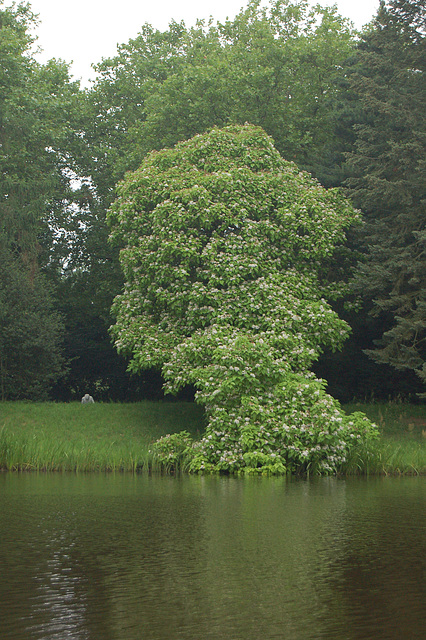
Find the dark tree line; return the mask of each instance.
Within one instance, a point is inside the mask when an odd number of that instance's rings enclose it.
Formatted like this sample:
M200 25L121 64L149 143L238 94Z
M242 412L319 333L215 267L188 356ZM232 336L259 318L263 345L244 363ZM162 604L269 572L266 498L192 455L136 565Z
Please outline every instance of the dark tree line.
M361 292L373 316L383 320L383 324L376 348L368 352L376 362L390 365L398 371L412 370L426 383L426 160L425 156L426 136L425 118L426 96L425 88L426 52L425 44L426 10L423 2L395 0L387 8L382 4L370 31L359 45L356 62L350 76L352 89L363 111L363 120L355 125L356 138L354 147L348 155L350 175L346 183L353 200L364 213L366 224L359 244L365 257L356 274L355 281L356 289Z
M67 64L53 60L44 65L37 63L31 50L37 21L27 3L6 8L0 0L0 365L1 398L73 399L88 391L99 398L124 400L161 396L161 378L154 370L132 378L126 371L127 363L114 352L109 335L111 302L123 285L117 251L109 242L105 215L115 198L115 186L128 170L136 169L150 150L165 148L212 127L249 122L264 128L274 139L279 153L316 177L326 186L341 186L364 215L364 227L354 230L347 245L339 247L325 274L331 284L349 282L344 313L354 332L340 354L324 354L316 369L329 381L331 393L344 400L360 397L412 396L423 390L426 379L425 124L424 114L425 10L421 0L392 0L382 3L374 20L359 34L332 8L309 9L304 1L272 0L267 9L252 1L234 20L188 27L174 21L164 33L144 24L136 38L118 47L117 55L98 64L96 83L86 91L70 79Z

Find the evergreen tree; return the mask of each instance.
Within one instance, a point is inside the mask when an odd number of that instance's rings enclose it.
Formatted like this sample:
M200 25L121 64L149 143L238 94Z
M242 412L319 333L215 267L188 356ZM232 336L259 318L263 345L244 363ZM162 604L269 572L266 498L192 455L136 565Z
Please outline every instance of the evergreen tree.
M351 86L362 107L362 117L355 127L356 137L354 151L348 155L348 165L352 174L347 183L353 202L365 212L366 225L360 242L366 254L365 259L359 266L355 280L356 289L362 294L371 313L382 319L382 335L375 350L370 350L369 354L376 362L389 364L400 370L414 370L426 383L426 238L425 217L426 188L425 70L426 60L424 3L419 0L394 0L381 4L377 16L363 36L351 74Z

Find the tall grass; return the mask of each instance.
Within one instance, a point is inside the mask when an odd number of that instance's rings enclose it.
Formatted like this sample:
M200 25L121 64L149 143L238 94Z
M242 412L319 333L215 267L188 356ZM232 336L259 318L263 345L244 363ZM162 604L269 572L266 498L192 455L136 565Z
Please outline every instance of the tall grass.
M89 405L44 403L0 403L0 468L11 470L110 471L133 471L147 469L149 462L148 448L157 438L168 433L188 429L196 436L203 428L203 414L199 407L190 403L169 403L143 402L132 404L106 404L98 403Z
M344 409L348 413L355 411L362 411L379 426L381 435L377 441L365 447L355 447L351 452L346 463L342 468L342 473L349 475L359 474L372 475L388 475L392 474L409 475L426 474L426 408L424 404L415 405L393 402L388 403L357 403L345 405Z
M179 402L174 403L146 401L132 404L102 403L83 405L79 403L60 404L52 403L0 402L0 469L14 470L83 471L141 471L151 468L149 449L152 443L164 435L185 430L198 439L204 429L203 409L191 403ZM380 426L381 434L380 440L367 447L354 448L340 472L347 475L362 474L426 474L426 406L391 403L358 404L345 405L345 412L363 411Z

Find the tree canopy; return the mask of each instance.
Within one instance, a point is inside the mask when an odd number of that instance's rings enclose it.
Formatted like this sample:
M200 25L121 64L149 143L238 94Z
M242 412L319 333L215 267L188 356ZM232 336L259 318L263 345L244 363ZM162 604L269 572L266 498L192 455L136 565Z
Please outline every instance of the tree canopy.
M51 336L56 335L69 371L54 387L52 397L70 400L88 389L103 399L130 399L148 393L158 398L162 394L159 374L143 373L138 377L125 373L125 359L117 356L108 336L111 303L123 286L118 245L108 244L107 211L116 196L115 186L128 170L135 170L153 149L160 150L219 126L254 124L273 137L278 153L329 187L342 185L346 177L347 194L368 223L360 231L348 230L348 244L341 233L332 253L320 256L315 285L354 329L342 353L331 353L332 340L317 348L326 352L313 367L333 385L333 393L343 399L413 395L421 388L425 358L424 199L424 3L419 0L393 0L382 4L375 19L359 35L334 7L312 6L305 0L250 1L233 20L200 22L192 27L174 21L162 32L145 23L131 40L118 46L117 55L96 65L97 79L87 91L70 79L68 65L61 61L37 62L34 50L38 20L25 1L7 6L0 2L0 262L17 273L3 282L2 297L11 337L13 317L19 334L21 319L8 312L15 284L24 277L45 302L44 325L52 319ZM336 299L337 280L347 281L350 266L360 260L354 284L365 305L358 315Z
M337 349L348 332L348 327L329 306L320 278L324 262L343 238L345 229L356 221L358 215L337 190L326 190L314 179L280 156L264 130L247 124L215 129L166 150L149 154L137 171L128 175L118 188L119 197L109 214L113 240L121 245L121 262L125 277L125 290L113 303L117 321L112 330L118 350L131 358L130 367L136 371L151 367L161 367L169 391L176 392L187 383L196 386L196 400L204 404L210 424L192 462L192 468L234 471L246 468L282 472L287 468L314 468L324 471L333 470L343 459L353 434L334 400L325 393L322 383L310 374L310 367L325 345Z
M137 37L119 47L117 56L103 61L97 67L99 78L89 95L90 113L87 135L92 157L96 159L93 178L104 195L127 170L136 169L145 155L153 149L168 147L215 126L248 122L261 126L274 138L277 148L284 157L296 161L298 165L330 181L334 180L337 141L332 106L335 95L339 93L341 66L353 49L355 37L348 20L341 17L334 8L308 5L307 1L271 0L266 7L257 0L248 3L233 20L206 24L202 20L190 29L183 23L172 22L167 31L161 32L145 24Z

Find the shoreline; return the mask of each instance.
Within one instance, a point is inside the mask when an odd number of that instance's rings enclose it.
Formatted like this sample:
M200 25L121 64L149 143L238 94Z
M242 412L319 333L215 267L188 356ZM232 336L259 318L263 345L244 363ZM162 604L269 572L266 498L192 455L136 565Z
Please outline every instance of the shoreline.
M171 474L182 473L180 469L162 469L153 463L149 448L160 436L186 430L196 439L200 438L204 429L202 408L190 402L172 402L143 401L136 403L96 403L88 405L77 403L54 403L0 402L0 470L14 472L32 471L43 472L126 473L149 474L156 473ZM381 436L367 451L354 448L335 476L426 476L426 442L425 438L426 412L424 405L388 403L357 403L343 406L344 411L362 410L379 425ZM292 473L288 477L306 477L306 474ZM240 478L244 473L232 474Z

